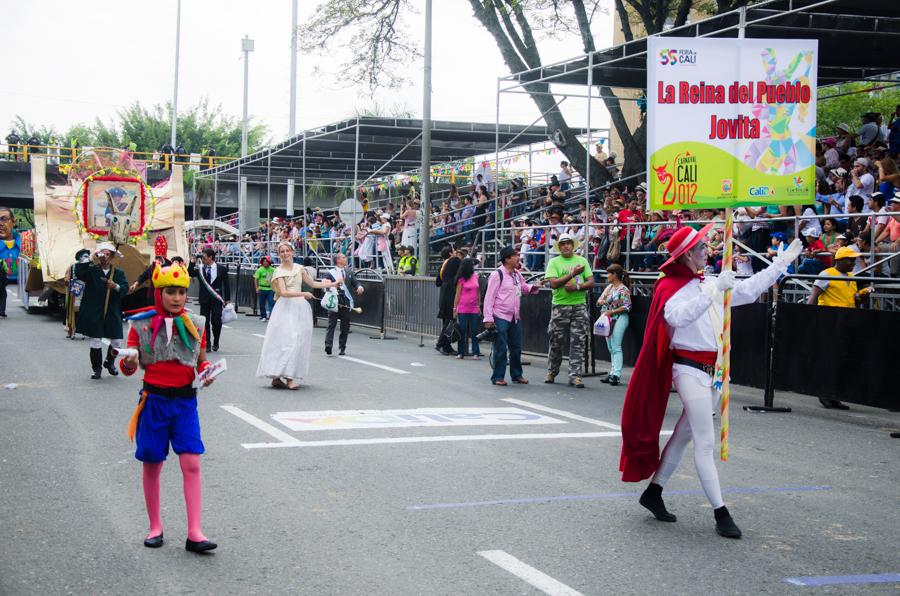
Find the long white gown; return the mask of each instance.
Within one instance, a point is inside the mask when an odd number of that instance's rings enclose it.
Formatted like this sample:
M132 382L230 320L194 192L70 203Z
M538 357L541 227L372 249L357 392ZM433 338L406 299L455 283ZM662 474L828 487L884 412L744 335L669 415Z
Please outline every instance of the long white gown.
M256 376L266 378L285 377L296 380L306 377L309 367L313 326L312 311L307 299L299 297L279 297L276 302L268 323L256 374ZM283 277L287 292L300 292L302 285L302 266L295 263L290 270L281 266L277 267L272 277L272 282Z

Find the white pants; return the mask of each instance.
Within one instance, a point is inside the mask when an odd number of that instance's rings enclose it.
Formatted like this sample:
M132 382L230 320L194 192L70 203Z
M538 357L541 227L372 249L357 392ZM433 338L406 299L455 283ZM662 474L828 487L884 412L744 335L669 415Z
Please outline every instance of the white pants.
M103 338L95 338L91 337L90 340L90 349L102 349L103 346L102 341ZM110 339L110 344L112 348L117 350L122 348L122 339Z
M711 387L704 385L694 374L679 374L673 381L684 408L673 433L663 451L659 468L651 481L663 487L677 468L687 446L693 438L694 444L694 464L703 489L713 508L718 508L724 506L717 472L714 461L715 429L713 422L713 408L717 406L720 398L719 392Z

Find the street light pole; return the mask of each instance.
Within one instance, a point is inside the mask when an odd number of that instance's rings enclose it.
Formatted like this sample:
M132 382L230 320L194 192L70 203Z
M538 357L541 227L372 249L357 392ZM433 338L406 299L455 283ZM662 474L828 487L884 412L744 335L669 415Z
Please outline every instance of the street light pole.
M248 146L248 88L249 66L249 53L254 51L254 40L249 39L247 34L242 40L242 51L244 55L244 77L243 100L243 113L241 143L241 157L247 156Z
M289 137L293 137L295 133L297 94L297 64L298 42L298 32L297 28L298 16L298 0L292 0L291 58L290 65L290 74L291 78L290 85L289 135Z
M422 140L421 164L422 180L421 188L422 196L420 208L422 212L422 224L419 233L419 263L421 263L421 271L427 274L429 258L430 221L430 196L431 126L431 97L432 51L432 0L426 0L425 9L424 64L423 99Z
M175 57L174 84L171 119L171 132L170 143L173 149L177 146L176 141L177 106L179 74L180 40L181 1L181 0L178 0L177 5L176 34Z

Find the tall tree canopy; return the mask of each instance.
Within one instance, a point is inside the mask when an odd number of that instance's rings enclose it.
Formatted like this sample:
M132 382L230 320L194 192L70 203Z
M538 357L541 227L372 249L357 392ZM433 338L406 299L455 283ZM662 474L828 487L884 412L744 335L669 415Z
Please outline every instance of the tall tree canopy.
M300 37L306 50L332 51L340 47L350 47L351 57L340 69L340 78L356 83L366 83L372 89L382 86L395 86L401 79L394 69L420 54L418 47L410 42L404 19L411 10L410 0L322 0L317 11L318 17L304 27ZM518 72L543 66L539 43L549 35L556 37L575 36L585 53L597 50L591 26L594 18L606 3L602 0L467 0L475 19L490 33L510 72ZM631 40L636 36L660 32L669 25L678 26L686 22L692 9L708 12L722 12L747 4L747 0L614 0L625 40ZM554 131L554 141L576 170L585 174L587 159L582 146L560 110L548 84L532 83L524 86L549 127ZM620 100L610 88L599 86L599 92L610 113L612 123L624 146L624 176L644 170L646 143L646 133L643 122L634 130L630 129L622 112ZM590 172L591 186L598 186L610 180L606 168L592 167Z
M123 147L134 141L139 152L154 152L170 139L171 128L170 107L159 105L144 107L138 102L120 111L113 122L107 123L97 118L93 124L78 123L62 134L50 127L30 124L17 115L10 126L24 141L34 135L46 146L56 141L66 147L72 139L77 140L80 146L98 146ZM180 111L177 123L177 142L189 152L199 152L207 147L213 147L219 156L235 156L240 154L241 136L241 124L239 119L223 113L219 106L211 108L204 98L198 105ZM251 152L261 148L269 131L265 125L251 123L248 132L248 146Z

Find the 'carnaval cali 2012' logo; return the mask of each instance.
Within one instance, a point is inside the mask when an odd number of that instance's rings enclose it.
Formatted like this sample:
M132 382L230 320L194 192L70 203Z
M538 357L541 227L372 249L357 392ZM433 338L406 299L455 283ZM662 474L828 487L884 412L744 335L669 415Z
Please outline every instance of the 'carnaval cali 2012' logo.
M669 171L669 160L660 167L654 167L659 182L663 185L662 205L687 205L696 203L695 198L698 188L698 157L688 152L676 154L672 162L672 169L674 173Z
M668 65L687 64L696 64L697 54L694 50L674 49L662 49L659 54L660 58L660 63L664 66Z

